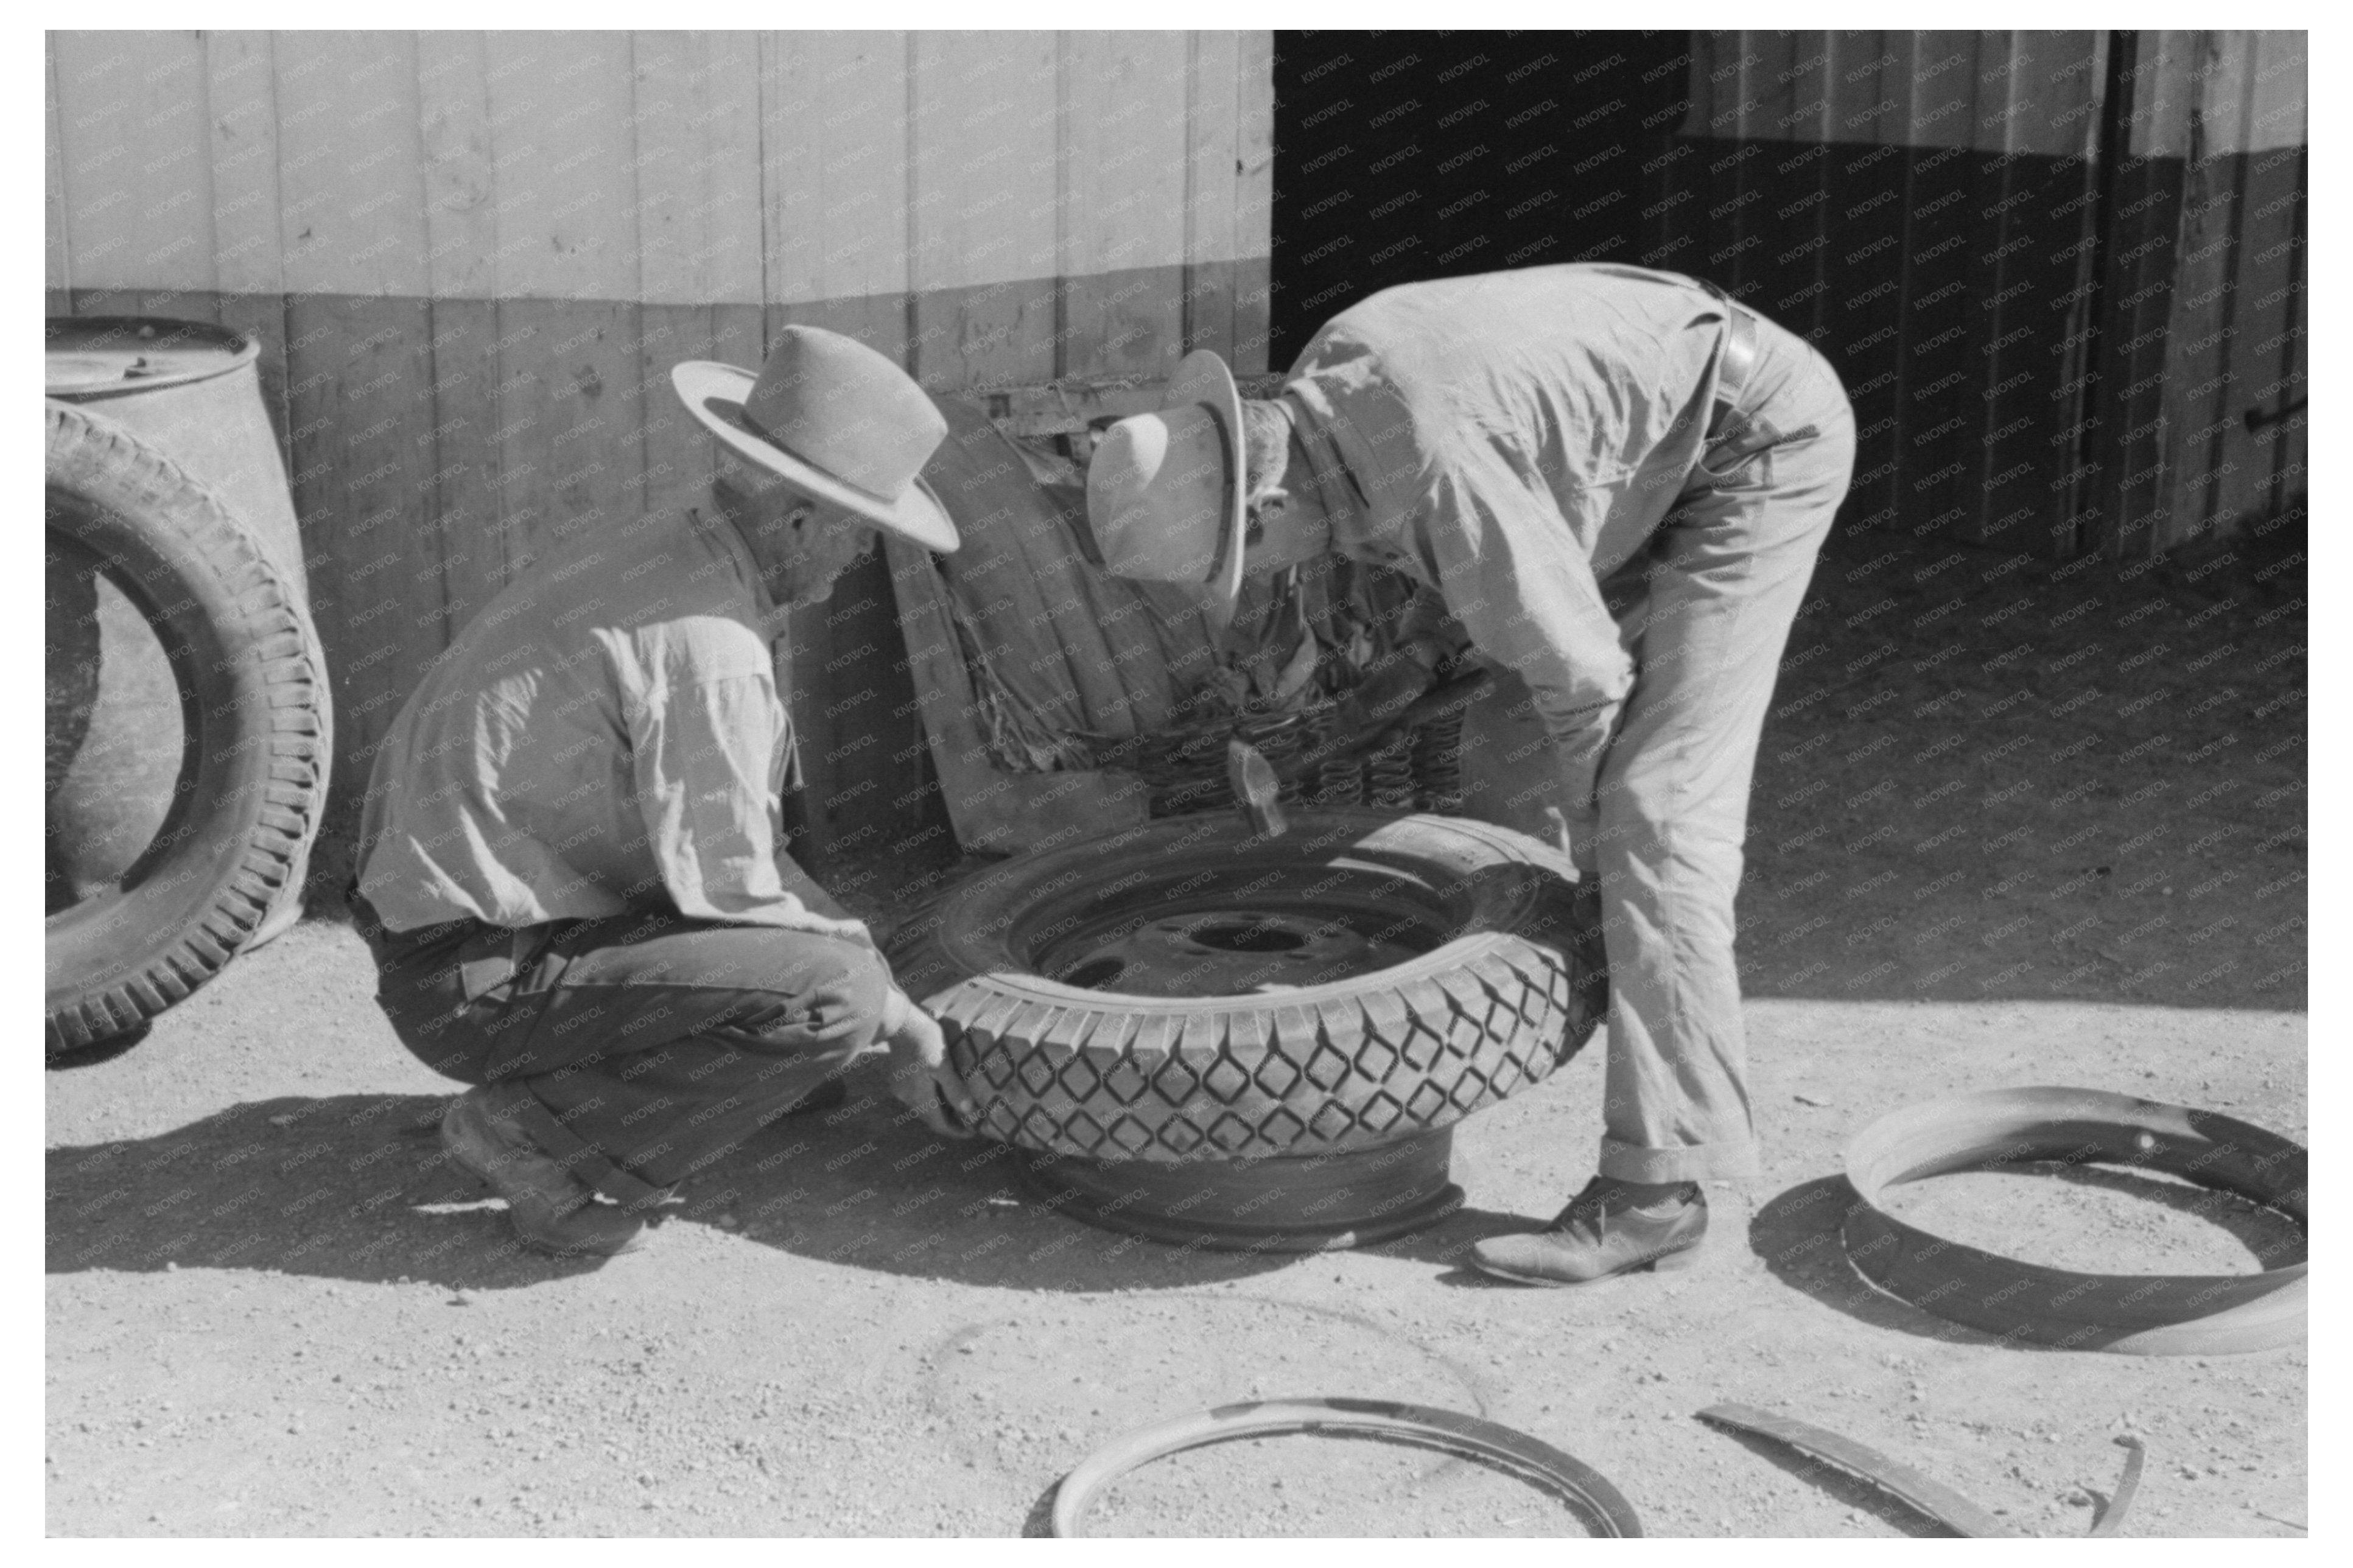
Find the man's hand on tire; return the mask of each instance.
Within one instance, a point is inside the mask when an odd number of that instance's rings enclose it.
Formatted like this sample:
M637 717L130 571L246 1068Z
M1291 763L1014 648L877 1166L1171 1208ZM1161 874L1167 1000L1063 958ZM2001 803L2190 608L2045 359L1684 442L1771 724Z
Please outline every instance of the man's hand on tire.
M1342 700L1335 715L1335 730L1338 735L1351 741L1375 734L1396 720L1432 685L1434 655L1424 654L1417 644L1398 647L1368 668L1363 679Z
M1367 668L1362 679L1337 703L1324 744L1307 746L1278 765L1278 774L1286 779L1302 778L1326 763L1351 760L1376 748L1420 698L1430 690L1440 651L1434 644L1416 642L1395 648Z
M934 1131L947 1137L970 1138L980 1116L968 1089L946 1060L944 1037L939 1023L902 993L893 993L891 1016L886 1016L884 1038L890 1056L889 1073L892 1093Z
M1557 805L1546 805L1543 809L1552 844L1563 856L1570 859L1583 883L1592 884L1598 881L1598 849L1593 841L1594 820L1590 816L1582 816L1575 826Z

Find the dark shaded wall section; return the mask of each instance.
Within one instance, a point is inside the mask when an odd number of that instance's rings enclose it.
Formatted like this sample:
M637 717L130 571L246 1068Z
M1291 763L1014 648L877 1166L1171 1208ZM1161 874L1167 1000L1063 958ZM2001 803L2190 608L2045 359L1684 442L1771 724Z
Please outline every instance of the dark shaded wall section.
M1687 108L1691 34L1676 33L1387 33L1277 32L1274 62L1276 163L1272 220L1270 364L1287 365L1323 321L1374 291L1406 281L1573 260L1642 260L1645 220L1640 211L1645 168L1669 142Z
M1286 363L1322 321L1381 287L1424 278L1586 258L1631 261L1707 277L1815 342L1838 367L1857 406L1861 450L1844 521L2064 559L2093 549L2131 559L2300 517L2305 470L2302 370L2305 52L2301 33L2021 32L1278 34L1271 314L1274 364Z

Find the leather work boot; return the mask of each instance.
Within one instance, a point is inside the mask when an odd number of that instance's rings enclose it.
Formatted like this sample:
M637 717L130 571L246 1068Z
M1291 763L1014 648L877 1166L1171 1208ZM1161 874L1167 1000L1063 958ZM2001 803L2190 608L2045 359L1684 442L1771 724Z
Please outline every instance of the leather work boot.
M523 1128L503 1115L491 1104L485 1089L475 1088L460 1095L443 1116L440 1136L450 1159L507 1202L514 1230L527 1247L555 1255L611 1256L638 1248L645 1222L642 1214L596 1200L596 1193L533 1143Z
M1708 1222L1705 1196L1696 1183L1681 1184L1656 1197L1657 1188L1641 1188L1597 1174L1544 1231L1492 1237L1473 1245L1470 1262L1482 1273L1520 1283L1546 1286L1583 1284L1641 1269L1674 1270L1693 1266Z

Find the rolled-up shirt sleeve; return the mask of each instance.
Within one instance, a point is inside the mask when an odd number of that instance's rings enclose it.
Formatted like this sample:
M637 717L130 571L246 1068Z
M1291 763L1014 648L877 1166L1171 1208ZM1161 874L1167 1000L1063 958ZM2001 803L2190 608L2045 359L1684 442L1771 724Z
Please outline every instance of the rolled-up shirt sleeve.
M1416 550L1452 613L1481 653L1520 674L1562 761L1564 808L1589 823L1598 775L1632 685L1633 668L1591 569L1550 491L1491 451L1482 458L1435 467L1422 504L1415 510Z
M787 722L770 683L752 675L706 675L648 690L628 714L636 792L652 852L674 906L687 917L820 931L871 944L863 922L819 914L783 884L777 863L781 843L780 804L769 783Z

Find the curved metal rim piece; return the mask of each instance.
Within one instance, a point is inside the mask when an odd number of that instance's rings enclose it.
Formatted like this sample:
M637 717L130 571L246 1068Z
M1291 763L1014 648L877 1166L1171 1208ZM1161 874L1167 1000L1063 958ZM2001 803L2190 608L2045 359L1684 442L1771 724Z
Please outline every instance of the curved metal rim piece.
M101 381L51 383L45 380L45 396L79 405L99 403L149 391L190 384L228 374L258 361L261 345L250 335L210 322L160 316L59 317L47 317L47 334L67 331L86 340L116 332L122 340L96 351L73 344L47 343L47 357L50 361L96 358L100 352L133 353L143 343L168 347L190 342L221 350L223 357L216 363L186 363L175 369L127 379L119 374Z
M1088 1508L1113 1480L1152 1460L1203 1446L1246 1437L1291 1434L1340 1434L1405 1443L1489 1463L1561 1497L1598 1536L1611 1538L1641 1537L1641 1524L1631 1505L1605 1477L1569 1455L1522 1432L1486 1420L1430 1406L1346 1397L1319 1397L1235 1404L1191 1413L1124 1435L1090 1455L1058 1482L1051 1516L1051 1535L1074 1539Z
M1868 1481L1912 1509L1965 1538L2009 1538L2020 1535L1966 1497L1921 1472L1855 1441L1810 1424L1736 1403L1725 1403L1699 1410L1698 1418L1773 1439L1792 1449L1828 1461Z
M1944 1484L1857 1441L1805 1422L1733 1402L1707 1407L1696 1413L1699 1418L1771 1439L1800 1453L1827 1461L1862 1479L1958 1535L1972 1538L2018 1538L2022 1534ZM2114 1439L2128 1450L2123 1472L2107 1504L2088 1537L2116 1536L2137 1490L2146 1452L2139 1437L2127 1434Z
M2270 1207L2306 1226L2307 1152L2291 1140L2218 1113L2083 1088L2033 1087L1968 1094L1907 1107L1873 1123L1847 1149L1844 1174L1855 1196L1841 1229L1848 1258L1863 1276L1903 1300L1947 1319L2025 1343L2139 1354L2236 1353L2287 1346L2302 1339L2306 1321L2306 1264L2300 1262L2258 1273L2201 1276L2088 1274L2031 1265L1941 1238L1893 1217L1877 1205L1888 1186L1937 1173L2029 1160L2098 1161L2160 1170Z

